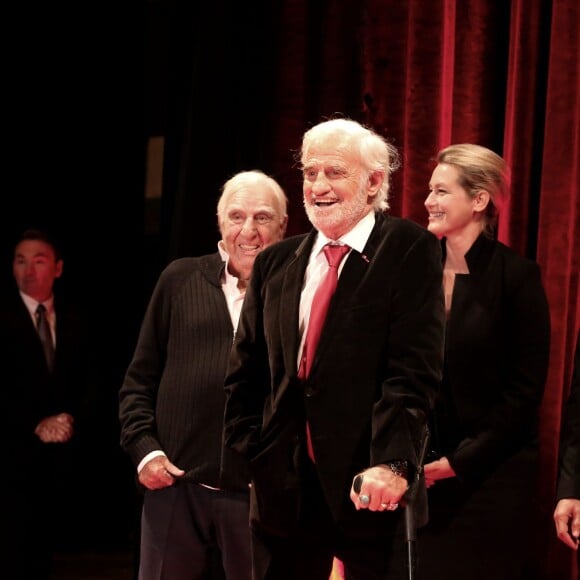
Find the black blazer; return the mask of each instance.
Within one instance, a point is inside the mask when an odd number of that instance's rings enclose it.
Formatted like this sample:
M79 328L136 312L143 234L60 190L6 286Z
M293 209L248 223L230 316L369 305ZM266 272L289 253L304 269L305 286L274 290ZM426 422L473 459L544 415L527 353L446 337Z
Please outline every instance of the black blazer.
M79 414L85 411L84 405L88 399L94 379L94 348L85 319L79 310L64 302L55 294L55 310L57 314L55 363L53 375L49 374L39 337L31 317L15 286L14 291L6 293L0 300L0 366L2 374L2 399L6 409L2 423L4 445L11 458L11 470L21 478L43 478L40 462L48 449L57 449L58 445L41 443L34 431L40 419L66 411L75 417L75 429L79 428Z
M550 320L547 299L542 285L539 267L536 263L519 255L503 244L480 235L466 255L470 274L456 276L451 310L446 330L445 369L441 397L437 407L433 440L440 453L447 456L459 479L477 484L491 474L504 462L519 452L536 446L540 408L547 374L550 342ZM523 466L514 462L514 476L522 478L516 472Z
M374 228L362 255L353 250L346 261L328 312L308 382L297 379L297 355L299 346L298 311L305 270L317 231L284 240L263 251L256 260L242 313L226 382L227 400L225 418L226 443L251 459L253 481L251 521L283 534L295 523L299 507L299 447L304 443L305 421L308 417L320 480L331 512L338 523L370 530L368 510L355 511L348 496L353 477L366 467L401 458L416 468L419 443L424 432L425 418L432 406L441 375L444 316L440 246L432 233L409 221L377 214ZM374 517L375 522L396 519Z
M558 483L556 499L571 498L580 499L580 330L576 339L576 346L573 371L570 394L567 400L561 433L559 460Z

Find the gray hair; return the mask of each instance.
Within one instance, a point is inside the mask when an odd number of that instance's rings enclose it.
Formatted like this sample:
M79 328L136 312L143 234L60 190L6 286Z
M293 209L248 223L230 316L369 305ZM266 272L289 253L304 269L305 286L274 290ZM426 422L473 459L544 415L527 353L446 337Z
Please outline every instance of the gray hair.
M254 186L258 183L262 183L270 188L276 200L279 214L279 219L282 223L287 217L287 208L288 200L282 188L277 181L260 170L250 170L239 172L226 181L222 188L222 193L218 201L217 208L218 223L223 222L225 210L232 195L243 188L250 188Z

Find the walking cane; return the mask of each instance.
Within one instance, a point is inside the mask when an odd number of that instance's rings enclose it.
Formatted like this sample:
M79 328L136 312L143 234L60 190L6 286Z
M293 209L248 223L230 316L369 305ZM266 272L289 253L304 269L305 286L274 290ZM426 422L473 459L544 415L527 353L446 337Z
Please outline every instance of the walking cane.
M414 508L414 502L418 493L419 483L423 473L423 465L425 458L429 440L429 431L426 429L418 459L418 465L414 480L410 485L409 488L403 497L405 529L405 540L407 543L407 558L408 580L415 580L416 576L416 530Z
M422 441L418 459L418 465L414 480L410 483L409 487L402 498L400 504L405 510L404 518L405 536L405 540L407 543L407 558L408 580L415 580L416 564L416 529L414 513L414 501L417 495L420 480L423 474L423 466L428 446L430 436L428 428L425 428L425 434ZM353 489L355 493L360 494L363 478L360 474L355 477L353 484Z

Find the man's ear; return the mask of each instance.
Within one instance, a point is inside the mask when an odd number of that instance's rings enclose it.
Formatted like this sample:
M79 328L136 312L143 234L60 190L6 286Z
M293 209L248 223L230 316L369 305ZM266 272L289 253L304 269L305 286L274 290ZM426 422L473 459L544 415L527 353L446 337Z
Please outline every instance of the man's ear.
M367 184L367 194L370 198L376 196L382 185L384 180L384 172L376 170L370 173Z
M62 259L60 259L56 261L55 268L56 272L55 273L55 278L60 278L62 274L64 264Z

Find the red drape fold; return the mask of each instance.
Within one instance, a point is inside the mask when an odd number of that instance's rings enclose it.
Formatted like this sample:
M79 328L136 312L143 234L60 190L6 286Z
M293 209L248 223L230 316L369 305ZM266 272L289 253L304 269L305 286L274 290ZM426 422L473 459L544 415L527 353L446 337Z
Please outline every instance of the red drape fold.
M311 228L302 208L301 181L294 158L303 132L313 124L340 113L367 123L398 147L404 165L394 176L390 211L426 225L425 199L436 151L453 142L476 142L502 154L512 166L512 195L500 218L499 239L540 263L551 310L552 326L551 364L541 415L542 468L539 483L540 501L545 511L536 549L529 555L541 578L573 578L572 554L557 540L550 516L554 506L557 448L562 408L569 386L573 343L580 321L579 277L580 49L580 3L576 0L436 0L344 0L290 0L260 3L260 18L265 12L276 42L272 69L263 85L272 99L262 153L266 168L281 182L290 198L288 235ZM192 151L182 151L180 179L184 192L198 185L200 158ZM209 79L215 84L232 78L221 72ZM249 6L239 13L239 18L257 18ZM212 155L227 169L220 144L219 154ZM200 139L193 122L191 143ZM217 119L232 105L229 101L216 114ZM235 93L238 87L226 85L225 92ZM240 147L248 148L242 137Z
M553 504L550 500L554 493L561 411L569 391L574 344L580 324L580 169L580 3L566 0L554 0L552 4L550 40L546 87L547 91L543 136L541 187L538 228L538 259L542 269L551 310L552 332L551 362L542 412L542 427L541 438L543 463L540 484L540 498L546 498L545 534L539 538L540 545L548 545L547 577L567 578L566 573L570 570L570 578L578 578L577 560L565 546L553 540L553 524L551 520Z

